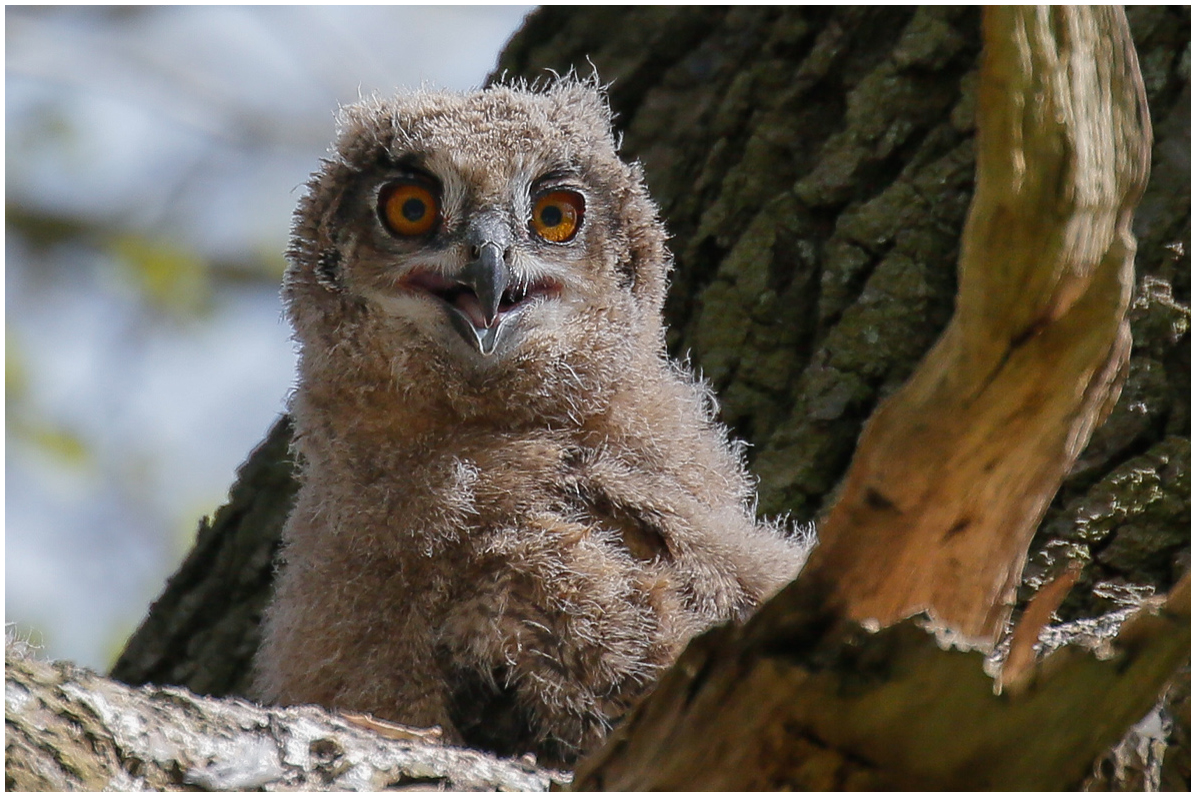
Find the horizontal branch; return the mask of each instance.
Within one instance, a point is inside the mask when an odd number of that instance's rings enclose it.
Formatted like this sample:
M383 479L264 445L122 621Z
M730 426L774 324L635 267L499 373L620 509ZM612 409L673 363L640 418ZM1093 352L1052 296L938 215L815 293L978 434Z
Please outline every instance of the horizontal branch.
M569 782L566 774L542 769L525 760L504 760L481 752L450 747L422 739L426 733L391 730L389 734L411 738L387 738L343 717L313 706L265 709L239 699L206 698L177 687L130 687L65 662L45 662L6 651L6 791L188 790L243 791L258 789L368 791L406 787L429 787L452 791L543 791Z

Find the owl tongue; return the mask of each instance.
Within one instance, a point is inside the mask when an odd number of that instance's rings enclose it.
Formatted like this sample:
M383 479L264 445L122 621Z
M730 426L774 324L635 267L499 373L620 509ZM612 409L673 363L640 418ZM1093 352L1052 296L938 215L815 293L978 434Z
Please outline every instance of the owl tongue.
M485 311L479 298L472 287L457 281L448 279L428 271L418 270L407 275L400 281L400 285L408 289L427 293L437 297L454 308L477 329L486 329Z
M475 293L470 290L461 290L454 295L451 302L454 307L467 317L476 329L483 329L489 326L486 322L485 315L482 305Z

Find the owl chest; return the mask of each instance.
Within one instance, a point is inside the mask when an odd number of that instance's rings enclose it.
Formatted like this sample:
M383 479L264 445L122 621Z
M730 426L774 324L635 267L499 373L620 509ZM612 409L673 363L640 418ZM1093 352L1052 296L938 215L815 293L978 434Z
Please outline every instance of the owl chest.
M470 572L481 569L500 581L508 577L549 578L559 569L577 569L578 561L602 560L609 567L649 567L669 563L671 556L666 524L653 507L617 500L593 483L574 455L558 446L525 444L455 456L434 464L428 463L403 481L407 488L396 494L392 489L388 521L403 528L403 533L424 541L423 554L460 559Z
M393 577L406 582L406 591L432 597L429 620L439 637L459 645L482 637L520 648L538 628L559 615L566 622L588 610L601 613L610 601L638 600L637 593L658 593L664 583L676 588L665 523L647 507L613 499L593 483L576 451L554 440L499 440L483 446L467 437L443 442L437 448L452 454L420 460L419 456L378 469L347 497L374 516L361 524L352 546L360 556L360 543L383 545L377 565L393 569Z
M350 500L374 513L353 534L335 537L354 558L364 579L380 582L370 595L386 595L384 619L371 625L365 644L394 651L395 666L404 672L424 662L436 668L448 719L467 742L512 754L530 749L566 751L590 744L675 655L680 640L695 628L686 603L689 581L672 560L666 534L650 508L603 493L581 457L562 444L525 441L472 448L461 440L439 447L452 455L394 464L356 489Z

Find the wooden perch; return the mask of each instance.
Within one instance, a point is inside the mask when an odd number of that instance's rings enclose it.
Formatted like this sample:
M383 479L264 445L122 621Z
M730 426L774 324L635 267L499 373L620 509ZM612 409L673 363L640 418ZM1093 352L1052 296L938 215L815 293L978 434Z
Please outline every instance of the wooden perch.
M371 723L316 707L262 708L242 700L205 698L178 687L133 688L64 662L46 663L15 652L6 645L5 767L7 791L131 791L135 790L208 791L287 790L376 791L381 789L543 791L566 784L568 775L512 760L426 741L417 732L404 739L389 723Z
M605 748L578 767L573 787L578 790L1056 790L1078 787L1095 759L1151 708L1164 684L1188 655L1190 644L1190 589L1185 579L1166 603L1127 622L1112 649L1097 654L1064 646L1030 671L1017 694L994 695L993 681L984 671L985 656L979 651L944 650L923 619L910 619L874 634L835 616L823 602L818 586L803 580L741 628L724 626L694 641L653 693L620 727Z
M922 611L976 642L994 642L1009 614L1032 534L1067 472L1118 395L1131 341L1125 314L1133 284L1132 211L1147 181L1151 136L1146 101L1134 48L1121 8L1001 7L986 11L977 124L977 184L961 247L957 304L951 324L906 385L876 411L862 434L842 497L820 530L821 544L807 568L825 577L850 617L888 625Z
M1130 35L1121 8L991 8L985 13L977 140L977 185L961 247L959 290L954 320L907 384L874 414L861 438L842 496L820 531L821 543L801 576L741 628L721 627L694 641L654 692L577 772L576 789L1056 789L1078 786L1094 758L1145 714L1189 651L1189 586L1185 579L1158 615L1145 615L1126 627L1115 652L1100 656L1067 648L1036 665L1030 647L1072 575L1068 573L1025 620L1005 695L984 670L985 655L1005 627L1032 534L1061 481L1117 397L1131 342L1125 315L1133 283L1132 211L1146 183L1151 139L1145 96Z

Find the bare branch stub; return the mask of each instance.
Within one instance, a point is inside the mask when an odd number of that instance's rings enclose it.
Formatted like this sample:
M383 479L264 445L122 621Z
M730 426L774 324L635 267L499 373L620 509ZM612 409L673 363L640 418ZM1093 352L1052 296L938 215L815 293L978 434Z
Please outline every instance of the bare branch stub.
M808 566L832 586L849 617L888 624L922 611L977 642L992 643L1007 617L1032 534L1059 485L1117 394L1131 344L1125 313L1131 293L1135 242L1129 224L1148 175L1151 136L1145 94L1123 11L1114 7L1061 9L999 8L987 12L978 114L977 185L961 248L959 292L953 321L911 379L875 413L863 432L842 497L821 529L821 544Z

